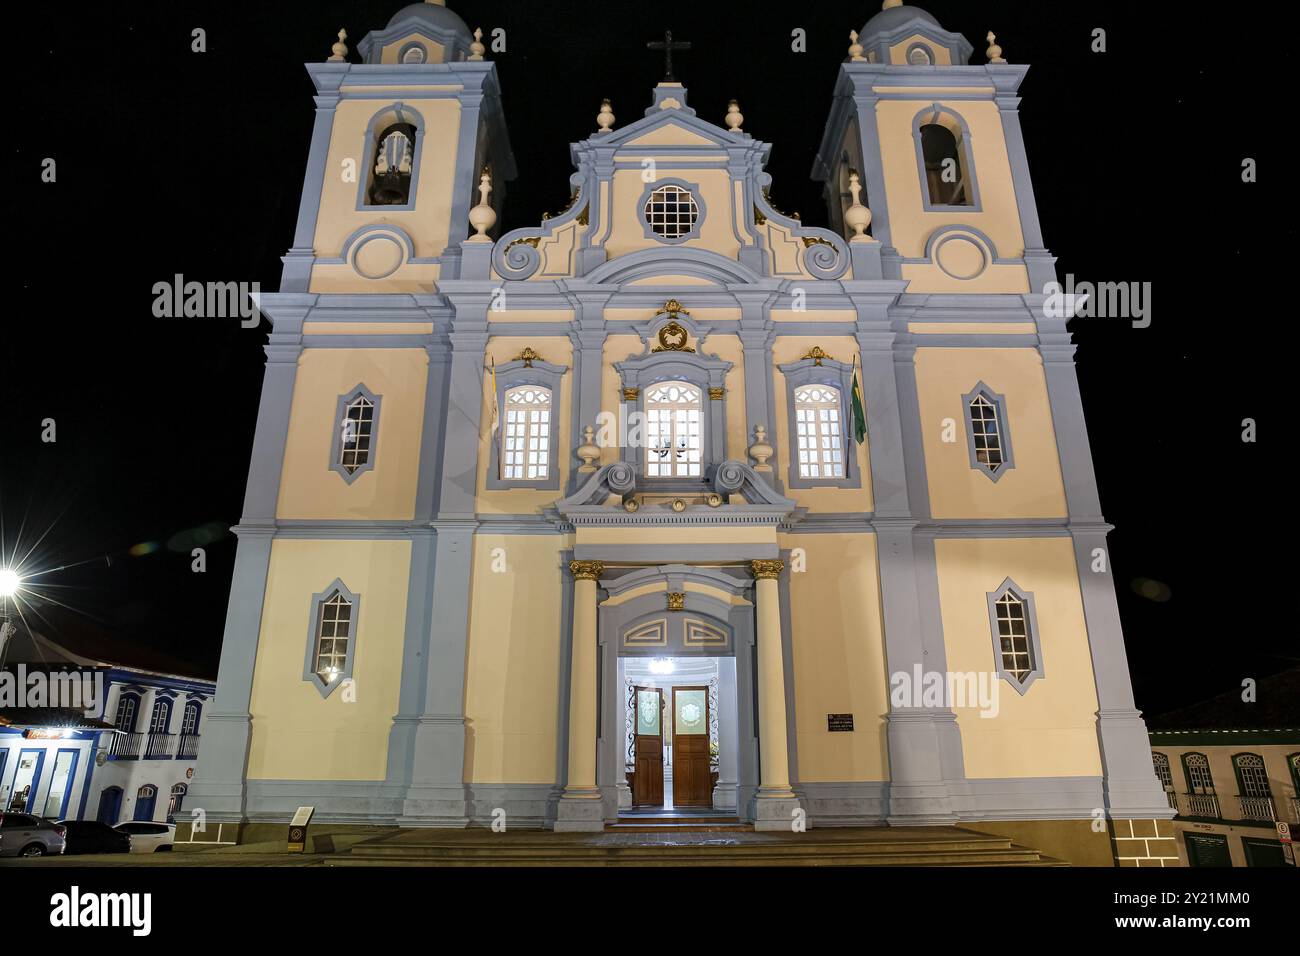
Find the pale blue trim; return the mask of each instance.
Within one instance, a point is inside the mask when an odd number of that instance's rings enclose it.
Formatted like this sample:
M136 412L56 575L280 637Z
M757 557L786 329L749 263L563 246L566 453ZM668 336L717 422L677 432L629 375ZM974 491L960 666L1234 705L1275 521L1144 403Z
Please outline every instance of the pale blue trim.
M1032 683L1044 675L1044 670L1034 598L1032 593L1025 590L1008 577L993 591L986 594L993 646L996 675L1012 686L1023 697ZM1027 634L1031 657L1031 669L1022 682L1004 670L996 613L996 602L1009 592L1024 603Z
M917 161L923 209L927 212L981 212L982 208L974 157L972 138L967 122L960 113L936 101L916 114L912 122L912 134ZM957 145L962 151L965 164L964 170L969 203L956 205L931 203L929 185L926 172L920 132L921 126L934 123L940 113L950 115L962 129L961 140Z
M311 601L303 680L313 685L323 698L328 698L333 691L352 678L359 630L360 597L348 589L341 579L337 578L326 589L313 595ZM338 681L328 684L322 681L313 669L318 645L318 627L321 607L337 590L351 606L349 632L347 639L347 656Z
M852 432L852 410L851 401L853 365L825 358L819 363L814 359L805 359L777 366L784 376L786 385L789 464L787 482L789 488L814 488L818 487L861 488L861 477L856 460L856 446ZM844 476L839 478L807 478L800 475L795 398L795 390L807 384L818 384L834 388L838 392L840 403L841 448Z
M680 245L700 237L702 225L707 215L707 211L699 184L668 176L647 184L638 202L636 209L646 238L653 239L664 245ZM646 208L647 203L654 192L668 186L675 186L689 192L698 210L689 232L684 235L674 238L665 237L655 232L651 226Z
M1015 467L1010 436L1007 409L1004 395L995 392L981 380L972 390L962 396L964 420L970 467L983 473L993 482L999 481L1003 474ZM970 408L971 402L978 396L982 396L994 406L998 430L998 437L1004 463L994 471L987 463L979 462L975 445L973 421Z
M338 397L334 419L331 426L333 433L330 456L330 469L340 475L347 485L352 485L360 475L374 469L377 455L377 443L380 421L381 396L375 395L363 383L358 383L352 390ZM370 437L370 445L365 463L349 474L340 461L342 450L342 425L343 417L348 406L359 397L367 399L373 406Z
M424 118L419 111L400 101L396 101L373 114L367 125L361 153L365 166L358 170L358 192L355 210L361 212L390 212L409 211L415 209L419 174L427 128ZM399 205L375 205L368 202L368 192L374 176L374 167L379 146L378 135L386 126L407 121L416 128L416 132L407 202ZM380 118L391 111L396 116L380 125Z
M567 366L558 366L536 358L530 366L520 360L512 361L496 367L496 399L499 412L499 423L496 435L490 436L486 488L493 490L516 489L558 490L560 486L560 449L559 445L560 411L562 404L562 377L568 371ZM551 396L551 410L548 449L549 463L546 479L509 479L500 475L501 445L506 435L505 392L520 385L532 385L547 389Z

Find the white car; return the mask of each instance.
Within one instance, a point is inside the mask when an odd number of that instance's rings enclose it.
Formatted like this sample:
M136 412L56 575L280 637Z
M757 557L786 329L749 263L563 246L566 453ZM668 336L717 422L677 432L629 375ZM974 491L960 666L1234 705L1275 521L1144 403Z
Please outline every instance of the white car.
M173 848L175 833L175 824L159 823L143 821L131 821L116 825L114 829L131 835L131 853L170 852Z

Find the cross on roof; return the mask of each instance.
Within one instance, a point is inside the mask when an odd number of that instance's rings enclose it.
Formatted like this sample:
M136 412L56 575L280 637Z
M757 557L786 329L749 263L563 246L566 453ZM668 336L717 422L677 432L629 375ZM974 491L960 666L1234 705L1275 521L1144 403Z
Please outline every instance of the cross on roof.
M665 82L675 82L672 70L672 50L689 51L692 45L690 41L674 41L671 30L665 30L664 41L654 41L647 43L647 48L653 50L663 50L665 57L665 74L663 78Z

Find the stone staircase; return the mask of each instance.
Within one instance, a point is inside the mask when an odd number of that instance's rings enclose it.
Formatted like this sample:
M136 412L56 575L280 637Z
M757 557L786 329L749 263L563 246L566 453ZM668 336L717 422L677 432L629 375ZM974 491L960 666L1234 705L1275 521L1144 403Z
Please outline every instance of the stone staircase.
M693 819L687 824L675 818L651 818L618 824L599 833L557 833L536 830L495 833L487 829L409 829L357 843L347 852L325 857L326 866L445 866L452 867L531 866L1059 866L1069 865L1002 837L956 827L876 828L826 828L797 833L756 832L731 818Z

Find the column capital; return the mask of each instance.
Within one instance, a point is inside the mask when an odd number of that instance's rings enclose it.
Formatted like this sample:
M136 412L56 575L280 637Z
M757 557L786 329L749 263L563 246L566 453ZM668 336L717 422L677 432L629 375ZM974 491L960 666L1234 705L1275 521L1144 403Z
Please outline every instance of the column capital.
M604 563L597 561L584 561L574 560L569 563L569 570L576 580L598 580L604 570Z
M778 559L759 559L750 561L751 572L757 580L774 580L778 579L785 566L783 561Z

